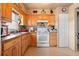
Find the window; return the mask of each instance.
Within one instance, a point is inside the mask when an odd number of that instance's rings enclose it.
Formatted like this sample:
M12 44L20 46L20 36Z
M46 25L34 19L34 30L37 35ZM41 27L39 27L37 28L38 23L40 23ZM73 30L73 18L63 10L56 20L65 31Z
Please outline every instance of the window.
M18 23L19 25L20 19L19 14L17 14L17 13L13 11L12 14L12 21Z
M18 13L14 11L12 11L12 22L8 23L7 24L10 31L13 30L19 30L20 17Z

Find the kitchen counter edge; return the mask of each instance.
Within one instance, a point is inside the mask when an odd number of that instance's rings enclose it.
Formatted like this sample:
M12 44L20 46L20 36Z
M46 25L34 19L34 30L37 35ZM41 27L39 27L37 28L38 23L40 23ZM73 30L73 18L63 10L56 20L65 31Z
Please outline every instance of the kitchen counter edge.
M30 33L28 32L19 32L21 33L11 34L5 37L1 38L2 42L10 40L19 36Z

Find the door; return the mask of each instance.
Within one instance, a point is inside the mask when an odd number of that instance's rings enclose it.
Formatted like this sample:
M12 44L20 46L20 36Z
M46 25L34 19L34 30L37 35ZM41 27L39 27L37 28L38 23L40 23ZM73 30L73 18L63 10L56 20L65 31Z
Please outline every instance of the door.
M59 14L59 23L58 36L58 46L61 47L68 47L68 14Z

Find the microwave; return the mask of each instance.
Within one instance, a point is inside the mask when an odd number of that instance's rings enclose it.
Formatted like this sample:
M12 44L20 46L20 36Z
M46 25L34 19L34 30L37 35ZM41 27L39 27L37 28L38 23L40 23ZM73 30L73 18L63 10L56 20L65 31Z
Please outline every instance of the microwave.
M1 36L5 36L9 35L8 30L8 26L6 25L2 25L1 30Z

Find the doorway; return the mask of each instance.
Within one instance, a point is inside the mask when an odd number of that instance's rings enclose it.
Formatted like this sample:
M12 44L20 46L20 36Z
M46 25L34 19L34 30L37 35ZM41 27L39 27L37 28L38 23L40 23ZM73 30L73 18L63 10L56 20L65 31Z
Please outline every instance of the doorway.
M77 11L77 16L76 14L77 18L76 24L77 22L76 27L77 27L76 30L77 30L76 33L76 39L77 37L76 44L76 51L79 51L79 11Z

